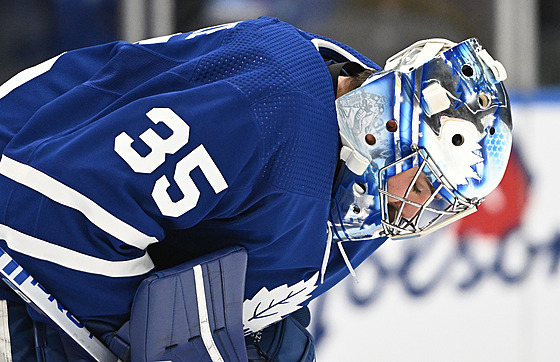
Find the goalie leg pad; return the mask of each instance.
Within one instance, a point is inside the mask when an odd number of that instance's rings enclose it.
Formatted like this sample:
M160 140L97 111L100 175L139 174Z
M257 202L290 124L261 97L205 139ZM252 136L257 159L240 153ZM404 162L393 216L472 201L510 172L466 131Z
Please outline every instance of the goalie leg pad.
M247 261L247 255L245 249L239 247L222 250L157 273L144 280L137 291L132 308L130 321L121 328L112 344L116 345L119 337L130 344L130 360L136 361L172 360L177 361L248 361L243 332L242 309Z

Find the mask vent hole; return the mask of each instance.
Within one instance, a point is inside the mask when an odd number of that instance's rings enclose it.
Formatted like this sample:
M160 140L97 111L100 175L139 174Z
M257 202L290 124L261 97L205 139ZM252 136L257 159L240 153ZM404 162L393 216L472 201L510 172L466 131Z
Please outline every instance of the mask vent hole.
M490 135L494 135L495 133L495 128L493 127L492 126L489 130Z
M485 94L481 93L478 97L478 102L481 108L486 108L490 105L490 101L489 97Z
M398 128L397 122L394 120L390 120L386 123L386 127L389 132L396 132Z
M461 69L462 73L467 77L472 77L474 75L474 71L472 67L469 65L463 65Z
M464 137L460 134L456 134L452 137L452 141L453 145L457 146L461 146L464 142Z
M376 137L371 134L366 134L365 139L366 143L371 146L375 145L376 141Z

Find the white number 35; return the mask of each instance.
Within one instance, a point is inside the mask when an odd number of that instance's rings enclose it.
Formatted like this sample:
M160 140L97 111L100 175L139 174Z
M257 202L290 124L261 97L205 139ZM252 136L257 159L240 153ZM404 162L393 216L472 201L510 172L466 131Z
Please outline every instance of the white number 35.
M115 138L114 150L136 173L150 174L165 162L166 154L174 154L189 142L190 128L175 112L168 108L154 108L145 115L155 124L162 122L173 132L170 137L163 139L151 127L138 137L151 149L147 155L143 156L137 153L132 147L133 139L124 131ZM226 189L228 185L215 163L203 145L201 144L188 154L176 164L174 179L177 185L183 194L183 198L177 201L172 200L167 191L170 184L166 176L162 176L156 181L151 195L164 216L179 217L195 207L200 197L200 192L190 175L191 171L199 167L216 194Z

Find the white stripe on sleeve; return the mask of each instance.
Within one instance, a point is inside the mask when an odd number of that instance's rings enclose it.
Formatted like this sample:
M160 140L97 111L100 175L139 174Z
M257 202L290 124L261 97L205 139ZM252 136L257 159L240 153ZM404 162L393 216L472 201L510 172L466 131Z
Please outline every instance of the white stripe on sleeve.
M0 224L0 238L6 241L9 248L15 251L29 256L34 258L52 262L67 268L84 272L111 277L128 277L141 275L146 273L153 269L154 265L147 252L141 257L129 260L121 261L111 261L91 256L57 245L48 242L20 232L5 225Z
M0 174L5 176L42 194L54 201L58 203L74 209L82 213L88 220L107 233L127 244L143 250L149 245L158 241L155 237L148 236L113 215L84 195L40 171L28 165L21 163L3 155L0 161Z

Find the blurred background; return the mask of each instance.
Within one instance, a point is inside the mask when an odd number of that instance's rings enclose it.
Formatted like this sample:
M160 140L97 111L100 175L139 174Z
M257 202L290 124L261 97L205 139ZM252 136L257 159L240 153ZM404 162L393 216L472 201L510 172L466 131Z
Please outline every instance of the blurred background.
M552 137L560 134L560 0L205 0L0 0L0 84L22 70L67 50L115 40L134 41L263 15L274 16L308 31L325 35L350 45L382 66L388 57L417 40L432 37L442 37L457 41L477 36L493 56L504 64L508 72L506 83L512 101L514 122L514 151L504 181L475 214L448 228L421 239L387 243L357 270L359 284L350 278L312 303L313 319L312 329L318 344L318 361L558 361L557 341L560 336L560 229L559 152Z

